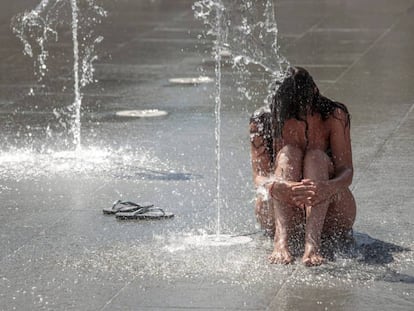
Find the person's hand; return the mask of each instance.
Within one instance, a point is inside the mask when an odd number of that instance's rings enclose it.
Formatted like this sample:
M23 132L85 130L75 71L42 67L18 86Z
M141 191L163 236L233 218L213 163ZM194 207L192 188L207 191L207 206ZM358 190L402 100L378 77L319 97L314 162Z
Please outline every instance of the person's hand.
M304 183L300 182L276 181L271 184L271 186L269 190L271 197L287 204L299 207L304 208L306 203L310 203L311 202L306 198L310 198L314 192L311 193L307 190L302 187Z
M328 182L322 181L316 181L308 179L304 179L300 184L292 188L293 192L293 198L296 203L303 207L310 206L315 206L327 200L331 197L330 186L329 188Z

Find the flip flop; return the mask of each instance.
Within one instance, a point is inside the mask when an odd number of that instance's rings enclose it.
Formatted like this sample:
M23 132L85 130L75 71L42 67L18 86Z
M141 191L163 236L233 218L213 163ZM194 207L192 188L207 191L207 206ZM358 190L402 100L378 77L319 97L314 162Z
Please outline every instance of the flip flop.
M136 219L155 219L170 218L174 217L174 214L167 212L160 208L150 206L148 207L143 207L137 210L130 212L120 212L116 213L116 218L121 220Z
M104 208L103 211L104 214L108 214L112 215L122 211L123 212L133 212L138 210L142 208L146 208L153 207L153 205L147 205L143 206L133 202L129 201L116 200L113 204L111 208Z

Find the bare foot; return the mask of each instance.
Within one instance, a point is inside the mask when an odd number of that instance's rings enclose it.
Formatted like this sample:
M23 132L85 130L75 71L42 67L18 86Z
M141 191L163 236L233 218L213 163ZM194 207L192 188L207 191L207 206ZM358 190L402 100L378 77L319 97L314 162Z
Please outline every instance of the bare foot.
M289 251L287 246L281 246L275 243L274 251L273 252L268 258L271 264L284 264L286 265L289 264L293 262L293 258Z
M324 263L325 262L325 258L321 255L320 254L318 248L314 247L314 246L307 243L305 246L305 252L302 259L303 264L309 267L314 266L318 266Z

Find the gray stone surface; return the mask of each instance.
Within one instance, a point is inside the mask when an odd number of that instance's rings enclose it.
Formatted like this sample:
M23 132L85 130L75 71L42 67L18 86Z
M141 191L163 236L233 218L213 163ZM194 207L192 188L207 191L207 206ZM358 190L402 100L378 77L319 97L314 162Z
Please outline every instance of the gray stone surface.
M82 124L83 156L77 161L57 151L67 137L52 110L72 103L70 35L67 30L49 49L52 57L47 78L41 83L34 77L32 60L22 55L22 46L10 31L10 19L18 13L33 8L39 1L3 0L0 5L0 125L1 132L0 179L0 310L352 310L414 310L413 160L414 126L414 0L310 1L275 1L281 50L290 62L308 68L325 94L346 104L351 111L355 177L352 187L358 204L358 214L355 226L357 245L355 256L337 255L335 260L321 267L307 269L298 262L287 267L269 265L265 258L272 248L271 241L259 234L252 235L252 243L232 247L200 248L187 243L185 238L215 232L217 220L215 197L214 84L177 86L167 82L172 77L197 77L202 74L214 77L214 63L211 57L211 41L196 39L204 27L192 17L191 0L101 0L109 15L95 31L105 37L99 49L100 57L95 66L98 82L84 89ZM220 223L222 232L235 235L256 232L252 206L253 192L250 164L247 126L249 114L263 102L257 95L250 101L237 94L230 65L223 65L222 159L222 206ZM118 198L153 203L177 215L174 219L162 221L118 221L101 211ZM119 109L165 109L170 115L157 119L125 119L114 116ZM249 86L263 93L261 73L252 76ZM35 95L28 95L32 87Z

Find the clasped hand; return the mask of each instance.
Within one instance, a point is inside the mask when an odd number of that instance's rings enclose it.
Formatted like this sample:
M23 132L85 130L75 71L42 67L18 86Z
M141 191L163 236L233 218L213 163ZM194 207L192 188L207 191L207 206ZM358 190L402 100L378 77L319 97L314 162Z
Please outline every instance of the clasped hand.
M294 205L301 208L310 207L317 205L326 200L330 197L329 187L327 182L323 181L316 181L308 179L304 179L300 182L278 181L274 183L270 190L272 197L286 203L290 205Z

